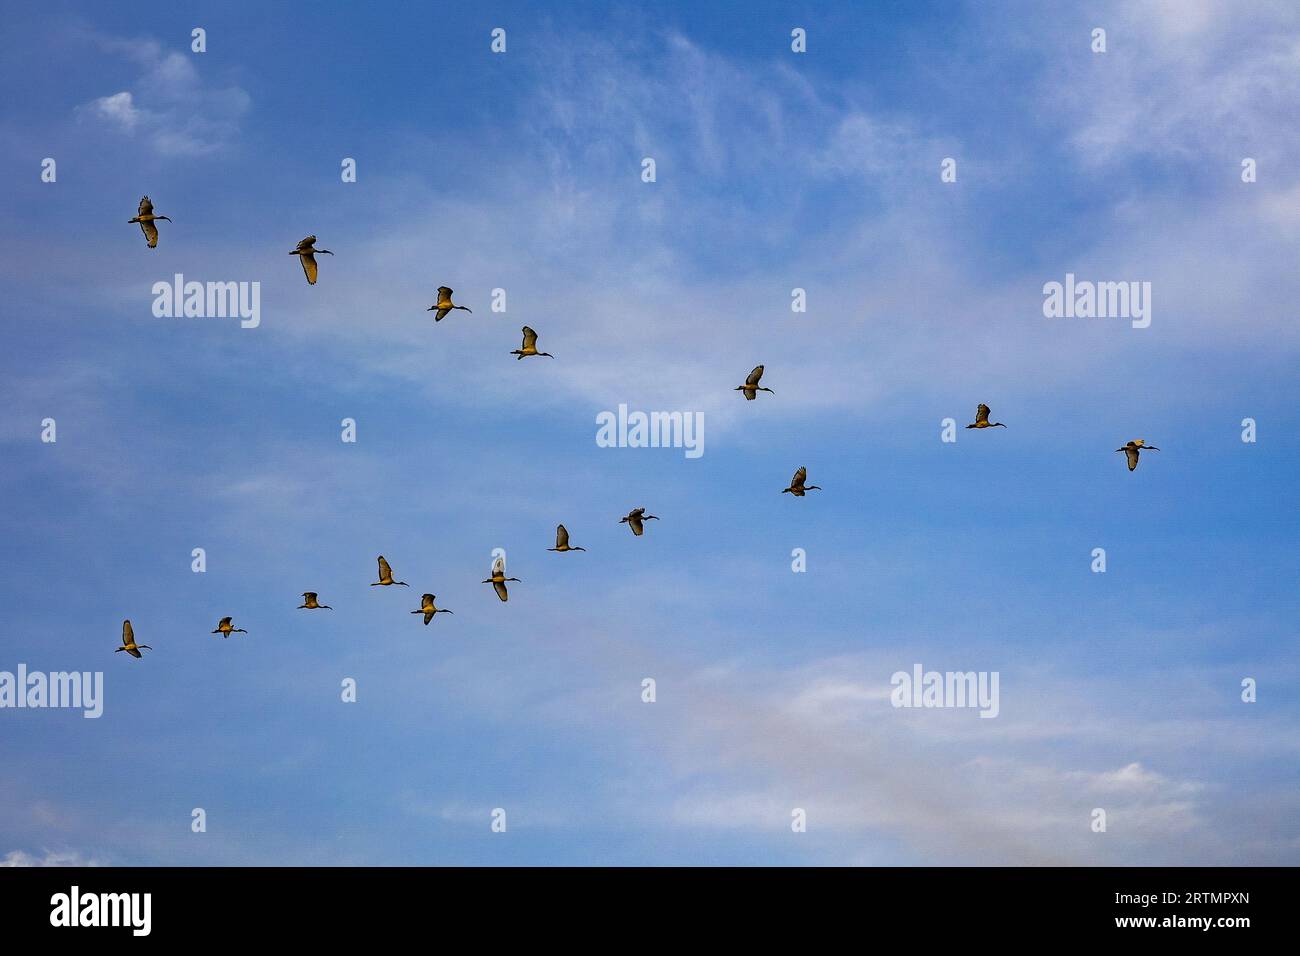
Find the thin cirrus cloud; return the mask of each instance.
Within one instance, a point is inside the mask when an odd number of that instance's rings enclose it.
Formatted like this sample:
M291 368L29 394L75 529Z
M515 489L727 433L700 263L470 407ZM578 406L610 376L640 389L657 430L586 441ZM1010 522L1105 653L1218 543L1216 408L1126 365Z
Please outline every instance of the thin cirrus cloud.
M1044 53L1060 66L1039 103L1047 116L1056 111L1070 119L1069 136L1083 163L1105 169L1124 162L1179 161L1201 164L1205 156L1218 157L1233 152L1280 161L1294 154L1298 134L1291 116L1300 93L1300 9L1291 3L1257 2L1241 6L1197 0L1149 0L1109 7L1094 14L1092 26L1107 29L1108 48L1104 58L1071 56L1068 44L1078 43L1077 33L1047 45ZM1286 176L1284 163L1279 162L1275 173Z

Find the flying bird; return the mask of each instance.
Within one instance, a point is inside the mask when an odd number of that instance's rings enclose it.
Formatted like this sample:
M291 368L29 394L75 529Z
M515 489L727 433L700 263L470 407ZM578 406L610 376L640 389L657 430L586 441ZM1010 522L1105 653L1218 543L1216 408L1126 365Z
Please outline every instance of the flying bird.
M220 633L224 638L228 638L231 633L247 633L245 629L240 629L232 627L232 617L227 616L220 619L217 628L210 633L215 634Z
M570 546L569 541L569 535L564 525L560 524L556 530L556 547L546 550L559 552L578 551L587 551L583 547Z
M137 217L128 220L129 223L138 223L146 239L149 248L156 248L158 239L158 231L154 223L159 220L171 221L168 217L155 215L153 211L153 204L147 195L142 197L139 203Z
M529 327L525 326L522 328L523 338L521 349L514 350L509 354L515 354L518 361L525 357L534 356L539 356L554 357L550 353L540 352L536 348L537 333Z
M436 613L455 613L449 610L436 608L435 603L435 595L427 593L422 596L422 609L410 612L413 614L424 614L424 624L427 626L433 618Z
M1138 464L1141 451L1161 450L1154 446L1147 445L1143 439L1130 440L1126 445L1116 450L1116 452L1125 452L1129 471L1135 470Z
M498 556L494 561L492 567L491 577L480 583L492 583L495 591L502 602L508 601L508 593L505 582L510 581L519 582L520 579L512 577L505 577L505 563L503 557Z
M438 298L436 305L429 307L428 311L436 311L435 321L441 321L448 313L454 309L464 310L472 314L472 310L467 307L456 305L450 300L454 290L444 286L438 288L437 293Z
M791 481L790 487L784 489L782 493L790 493L795 496L802 498L807 490L823 490L818 486L805 485L807 472L805 467L801 466L795 473Z
M651 515L646 515L644 506L631 511L626 517L620 519L620 523L628 523L632 531L635 536L642 536L644 529L643 524L643 520L659 520L657 516Z
M758 385L764 372L764 365L759 365L754 368L747 378L745 384L741 386L737 386L734 390L739 390L743 392L745 399L751 401L755 399L758 391L768 392L774 394L773 390Z
M312 235L303 239L289 254L299 256L304 273L309 284L314 285L317 280L318 270L315 254L327 254L334 255L331 251L323 249L315 249L316 236Z
M129 619L123 621L122 636L122 646L116 649L117 652L125 651L131 656L138 659L142 658L141 649L153 649L148 645L138 645L135 640L133 629Z
M992 427L1008 427L1001 423L989 423L990 407L984 404L979 404L977 408L976 421L966 426L967 429L980 429Z
M378 564L379 580L370 584L370 586L389 586L393 585L408 586L405 582L398 582L393 580L391 566L381 554L378 558Z
M333 609L329 606L319 604L317 600L317 592L303 592L304 604L299 606L299 609Z

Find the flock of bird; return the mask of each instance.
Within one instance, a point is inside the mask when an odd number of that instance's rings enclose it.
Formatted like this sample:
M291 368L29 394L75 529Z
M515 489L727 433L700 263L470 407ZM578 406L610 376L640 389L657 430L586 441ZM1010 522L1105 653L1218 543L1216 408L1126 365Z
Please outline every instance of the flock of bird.
M316 285L318 277L317 254L335 255L330 250L316 248L316 235L304 237L289 254L298 256L308 285ZM139 203L137 216L127 222L139 224L149 248L156 248L159 235L156 223L160 221L172 222L169 217L157 215L149 196L143 196ZM504 558L498 555L493 562L490 576L480 583L490 584L501 601L508 602L507 582L521 582L518 578L506 576ZM425 311L434 311L436 323L455 310L473 311L452 301L452 288L439 286L436 302ZM760 391L775 394L773 389L759 385L764 373L764 366L760 364L751 371L743 384L735 387L747 401L754 401ZM538 332L524 325L521 348L510 352L520 360L527 357L555 357L537 349ZM646 514L644 507L637 507L619 521L627 524L634 536L643 536L647 520L659 520L658 516ZM822 490L819 486L807 484L807 468L800 466L783 492L803 498L808 491ZM1141 452L1160 450L1136 438L1115 451L1126 453L1129 471L1136 469ZM142 649L153 649L146 645L136 643L131 622L127 619L123 624L122 645L117 650L138 659ZM421 607L409 613L421 615L426 627L438 613L455 613L435 605L436 595L426 592L421 599ZM381 555L377 558L379 579L370 586L410 586L405 582L394 580L392 569L385 557ZM556 527L556 546L545 550L563 553L587 550L570 544L568 530L561 524ZM977 406L976 419L966 429L983 429L1006 426L1003 422L989 422L990 407L982 403ZM233 627L231 616L221 618L212 633L227 638L233 633L247 633L245 629ZM319 604L317 592L302 592L304 602L297 609L332 610L331 606Z

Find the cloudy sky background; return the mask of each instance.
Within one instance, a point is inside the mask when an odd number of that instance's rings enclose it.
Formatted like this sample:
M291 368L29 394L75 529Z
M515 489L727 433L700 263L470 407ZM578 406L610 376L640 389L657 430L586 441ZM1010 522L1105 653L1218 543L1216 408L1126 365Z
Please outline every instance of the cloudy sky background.
M0 669L106 671L106 713L0 710L0 861L190 864L368 863L1217 864L1300 863L1300 700L1295 689L1297 380L1300 225L1300 12L1290 3L943 4L552 6L319 3L313 16L253 4L11 5L0 47L1 277L6 315L0 386L3 496ZM919 662L928 669L1000 671L1002 714L891 708L889 676ZM262 323L153 317L151 285L179 271L189 279L261 282ZM619 407L704 412L706 454L596 447L595 415ZM1043 318L1041 287L1065 277L1153 283L1153 322ZM1011 427L940 442L940 420L970 421L981 400ZM171 218L152 252L129 220L144 192ZM309 233L332 251L311 288L287 251ZM498 546L521 582L503 606L481 581ZM442 283L474 310L434 324L425 309ZM747 404L731 389L760 361L776 393ZM514 361L521 324L534 326L556 361ZM139 662L113 653L125 616L154 651ZM424 628L408 613L427 589L455 612ZM1138 436L1159 446L1132 475L1113 449ZM616 519L640 504L663 518L634 540ZM797 500L779 493L800 464L825 491ZM381 552L411 589L369 588ZM547 554L561 520L587 554ZM251 633L224 641L207 633L227 613ZM317 590L333 612L296 611L302 590ZM808 30L808 54L790 53L792 27ZM489 832L491 808L507 809L508 833ZM790 833L791 808L808 810L808 833ZM208 53L189 52L192 27L207 29ZM1239 701L1245 676L1259 680L1259 703ZM340 183L341 158L357 159L358 183ZM338 701L343 677L359 682L357 704ZM357 444L338 440L342 417L357 419ZM58 420L58 443L39 442L42 418ZM190 833L191 808L207 810L208 833ZM1093 807L1107 808L1108 833L1088 829ZM808 313L790 313L793 287L807 289ZM1094 547L1107 548L1107 574L1089 572ZM1242 418L1259 421L1258 443L1240 441ZM958 183L938 180L946 156L958 159ZM39 181L45 156L58 160L58 183ZM1242 158L1258 161L1259 182L1241 183ZM488 50L496 26L508 30L507 54ZM207 549L208 572L189 571L193 547ZM658 702L640 702L642 678L657 679ZM807 550L808 573L791 573L791 549ZM642 157L656 158L658 182L641 182ZM1107 29L1108 53L1089 50L1096 26ZM508 290L508 312L489 310L495 287Z

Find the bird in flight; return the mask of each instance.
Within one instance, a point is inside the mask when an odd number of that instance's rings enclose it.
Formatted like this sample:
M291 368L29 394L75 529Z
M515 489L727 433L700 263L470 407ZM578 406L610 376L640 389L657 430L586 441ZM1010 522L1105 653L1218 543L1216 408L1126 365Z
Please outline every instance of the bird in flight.
M245 629L240 629L232 627L232 617L227 616L220 619L216 629L211 632L213 634L221 633L224 638L228 638L231 633L247 633Z
M801 466L795 473L791 481L790 487L784 489L782 493L790 493L795 496L799 497L803 497L808 490L823 490L818 486L805 485L807 472L805 467Z
M518 361L525 357L534 356L539 356L554 357L550 353L540 352L536 348L537 333L529 327L525 326L522 328L523 340L521 348L517 350L513 350L510 354L515 354Z
M980 429L992 427L1008 427L1001 423L989 423L990 407L984 404L979 404L977 408L976 421L966 426L967 429Z
M739 390L743 392L745 399L751 401L755 399L758 391L768 392L774 394L774 391L769 388L762 387L758 384L764 372L764 365L759 365L754 368L747 378L745 384L741 386L737 386L734 390Z
M312 285L316 284L318 272L317 263L315 259L315 254L327 254L334 255L331 251L323 249L315 249L316 236L312 235L303 239L289 254L299 256L302 267L308 283Z
M644 529L643 520L659 520L657 516L651 515L646 515L644 506L631 511L626 517L620 519L620 523L628 523L632 531L635 536L642 536Z
M450 300L454 290L444 286L438 288L437 293L438 298L436 304L425 311L436 311L435 322L440 321L451 311L455 309L464 310L472 314L472 310L467 307L456 305Z
M546 550L559 552L578 551L587 551L583 547L570 546L569 541L569 534L564 525L560 524L556 530L556 547Z
M138 645L135 640L133 629L129 619L123 621L122 636L122 646L116 649L117 652L125 651L131 656L138 659L142 658L141 649L153 649L147 645Z
M378 558L378 564L379 580L370 584L370 586L389 586L393 585L408 586L405 582L398 582L393 580L391 566L381 554Z
M503 557L499 556L493 561L491 577L480 583L492 583L495 591L502 602L508 601L508 593L505 582L510 581L519 582L520 579L512 577L505 577L505 563Z
M137 217L128 220L129 223L138 223L146 239L149 248L156 248L158 239L158 231L154 223L159 220L171 221L168 217L155 215L153 211L153 204L147 195L142 197L139 203Z
M329 606L319 604L317 600L317 592L303 592L304 604L299 606L299 609L333 609Z
M455 613L449 610L436 608L435 603L435 595L427 593L422 596L422 606L420 610L409 612L413 614L424 614L424 624L427 626L433 618L436 613Z
M1154 446L1147 445L1143 439L1127 441L1126 445L1116 450L1116 452L1125 452L1129 471L1135 470L1138 464L1141 451L1161 450Z

